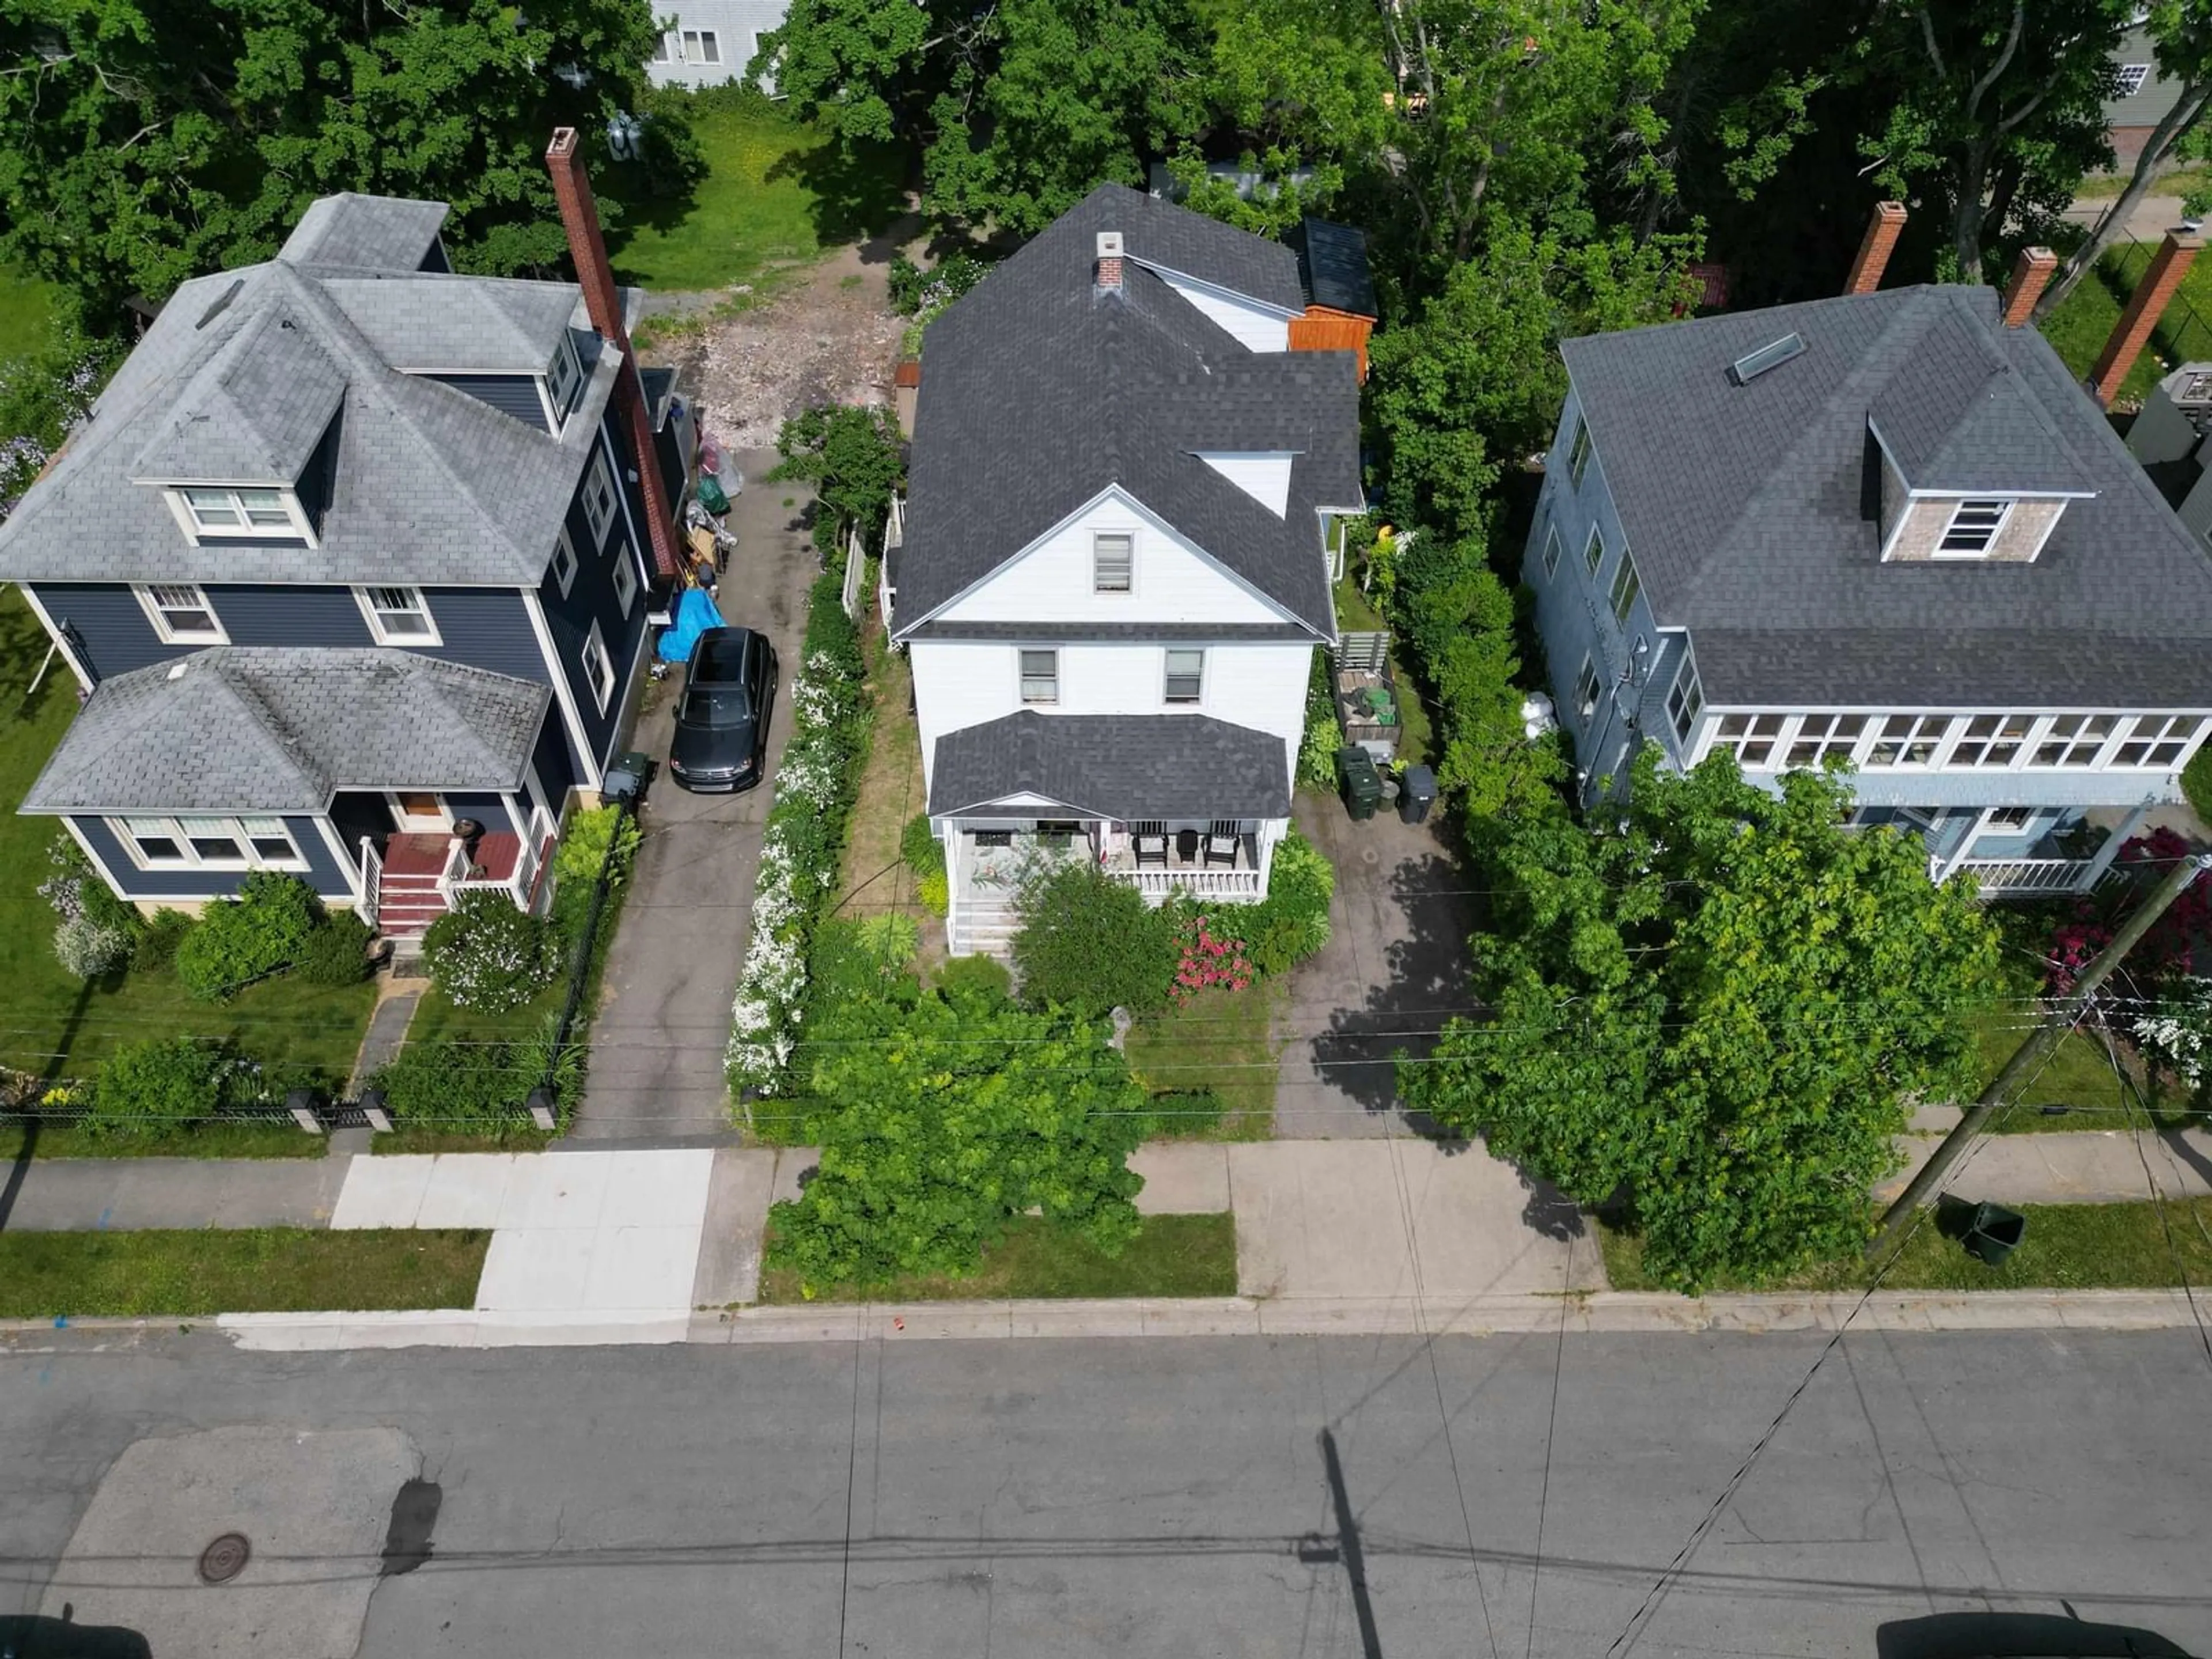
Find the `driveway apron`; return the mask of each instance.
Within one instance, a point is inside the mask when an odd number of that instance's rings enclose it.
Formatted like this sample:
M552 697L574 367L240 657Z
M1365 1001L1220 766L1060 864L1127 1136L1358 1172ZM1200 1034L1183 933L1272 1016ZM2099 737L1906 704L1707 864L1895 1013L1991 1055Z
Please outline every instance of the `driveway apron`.
M762 450L737 455L747 482L729 517L739 544L720 583L718 606L727 622L767 632L779 656L779 684L770 726L768 779L750 792L698 795L679 789L665 772L681 670L637 725L632 745L653 758L659 769L641 813L647 833L608 959L599 1010L590 1026L591 1069L573 1138L582 1140L686 1141L732 1136L722 1065L732 1001L748 940L751 894L765 822L790 728L790 687L799 665L807 589L820 569L799 517L808 498L804 487L767 482L775 453Z

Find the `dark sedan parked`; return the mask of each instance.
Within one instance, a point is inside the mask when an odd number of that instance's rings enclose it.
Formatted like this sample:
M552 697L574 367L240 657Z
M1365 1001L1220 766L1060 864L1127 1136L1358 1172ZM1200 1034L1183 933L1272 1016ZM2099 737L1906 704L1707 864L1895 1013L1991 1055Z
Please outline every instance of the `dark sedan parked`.
M682 787L698 792L736 792L754 787L764 774L768 731L777 679L775 654L767 637L744 627L721 627L705 630L695 643L677 716L670 759L670 773Z

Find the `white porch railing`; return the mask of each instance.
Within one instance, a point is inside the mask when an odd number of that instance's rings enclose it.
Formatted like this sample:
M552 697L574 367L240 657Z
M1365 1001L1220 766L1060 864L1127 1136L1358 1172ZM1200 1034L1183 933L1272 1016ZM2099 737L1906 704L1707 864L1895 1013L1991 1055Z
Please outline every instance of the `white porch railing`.
M2095 861L2086 860L2046 859L1968 860L1959 862L1952 872L1972 875L1982 896L2040 896L2078 891L2090 877ZM1941 878L1948 860L1940 857L1930 857L1930 879Z
M362 882L361 915L364 922L373 930L377 927L380 919L382 861L370 839L364 836L360 841Z
M1107 869L1104 872L1113 879L1134 887L1149 900L1164 901L1178 889L1195 898L1256 902L1266 896L1261 872L1255 869L1181 868Z
M538 854L532 841L525 840L519 842L516 866L507 878L471 877L467 844L456 839L452 847L437 886L450 907L462 893L476 890L504 892L519 908L528 908L532 886L538 869Z

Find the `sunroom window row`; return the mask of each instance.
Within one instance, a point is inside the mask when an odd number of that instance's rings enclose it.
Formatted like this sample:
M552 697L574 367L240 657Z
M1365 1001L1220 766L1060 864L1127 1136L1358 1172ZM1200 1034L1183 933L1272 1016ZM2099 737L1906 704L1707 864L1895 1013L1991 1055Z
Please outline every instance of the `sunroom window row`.
M2207 723L2196 715L2104 714L1944 714L1861 713L1770 714L1732 713L1716 717L1704 752L1730 749L1746 771L1817 769L1832 756L1847 759L1862 769L2055 768L2081 769L2112 768L2172 770L2179 767Z

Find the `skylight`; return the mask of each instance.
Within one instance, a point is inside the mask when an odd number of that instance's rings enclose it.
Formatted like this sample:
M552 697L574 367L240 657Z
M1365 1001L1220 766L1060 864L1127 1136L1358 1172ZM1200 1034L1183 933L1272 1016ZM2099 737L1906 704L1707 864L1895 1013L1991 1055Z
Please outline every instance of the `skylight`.
M1794 332L1765 345L1735 361L1729 368L1727 374L1733 384L1741 386L1804 353L1808 348L1802 337Z

